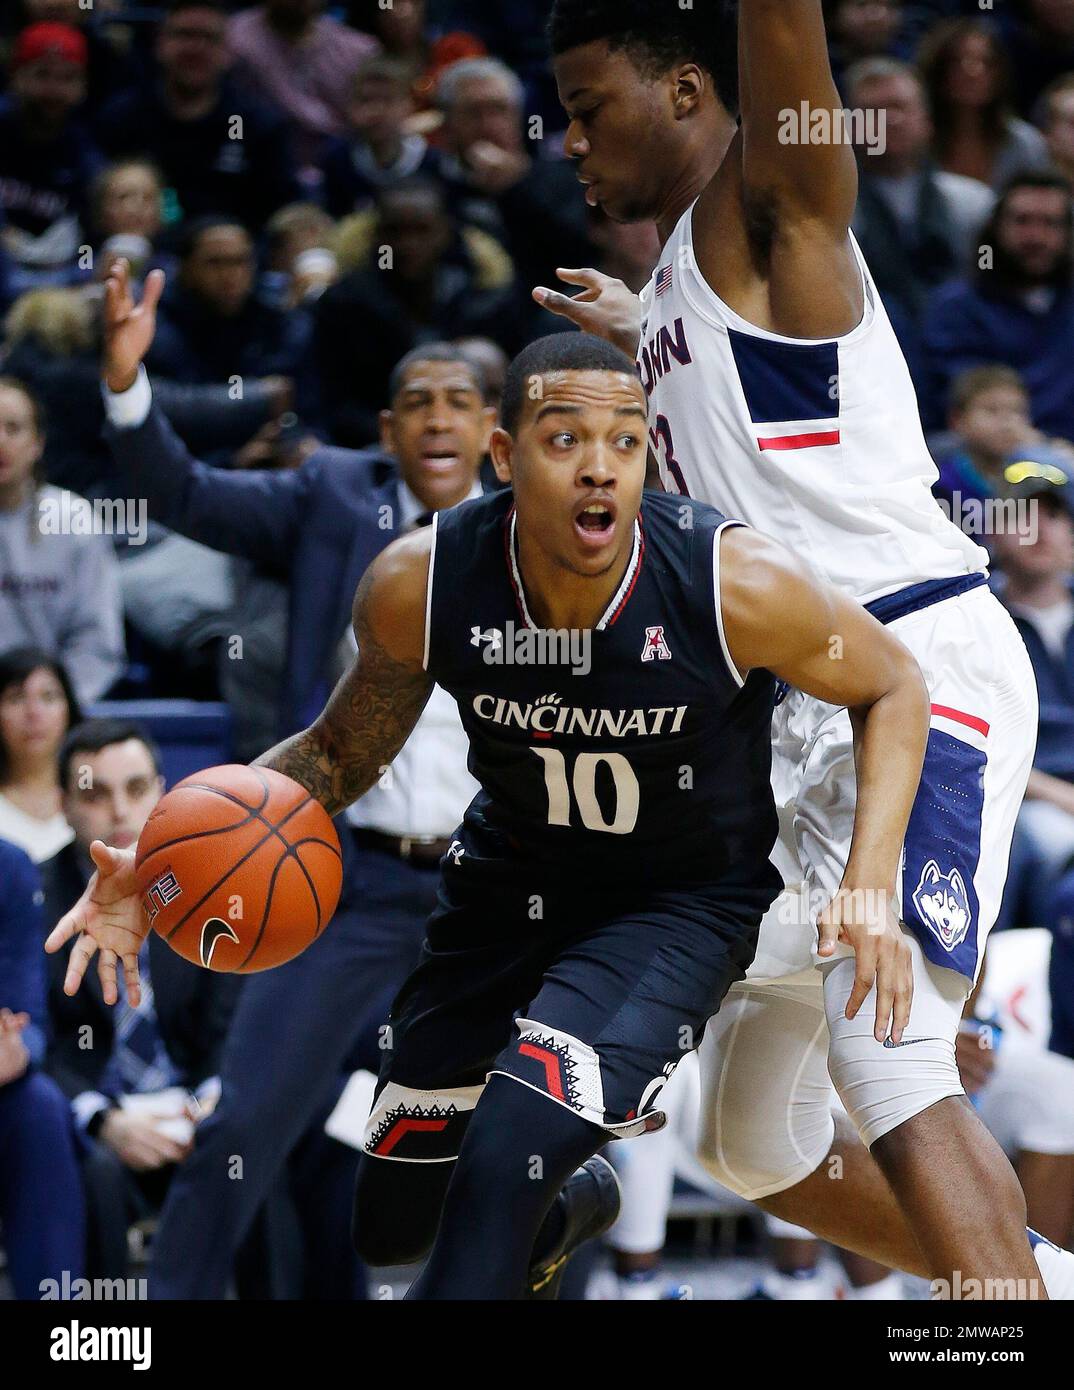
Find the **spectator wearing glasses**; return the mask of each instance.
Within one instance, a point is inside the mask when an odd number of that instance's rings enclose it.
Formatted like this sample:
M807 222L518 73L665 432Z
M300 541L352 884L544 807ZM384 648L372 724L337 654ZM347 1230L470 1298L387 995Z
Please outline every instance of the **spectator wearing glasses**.
M220 0L170 0L155 36L156 71L150 80L115 97L100 114L99 139L109 156L147 156L160 168L176 215L194 217L210 213L230 215L258 229L271 214L299 196L287 127L281 115L245 97L226 73L231 61L226 46L227 10Z

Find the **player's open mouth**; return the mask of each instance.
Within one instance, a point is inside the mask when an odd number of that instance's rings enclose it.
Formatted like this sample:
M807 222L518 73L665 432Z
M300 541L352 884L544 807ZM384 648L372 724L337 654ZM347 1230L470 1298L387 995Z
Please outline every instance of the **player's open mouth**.
M458 467L461 462L460 456L456 453L445 451L433 451L422 454L422 464L429 472L438 473L448 472Z
M613 537L615 526L615 509L613 504L602 501L595 501L585 504L576 511L574 519L576 529L586 545L595 547L607 544Z
M585 202L591 207L596 207L598 204L598 198L596 192L596 182L587 178L581 177L578 179L583 186Z

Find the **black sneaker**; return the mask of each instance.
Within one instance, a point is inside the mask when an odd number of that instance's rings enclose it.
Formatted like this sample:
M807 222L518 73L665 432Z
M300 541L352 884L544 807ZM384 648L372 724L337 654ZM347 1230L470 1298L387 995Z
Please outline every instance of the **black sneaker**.
M618 1217L621 1206L620 1184L612 1165L600 1155L594 1155L572 1175L556 1199L564 1213L563 1232L555 1247L538 1266L531 1268L525 1298L530 1300L549 1301L557 1298L567 1262L581 1244L602 1234L610 1228Z

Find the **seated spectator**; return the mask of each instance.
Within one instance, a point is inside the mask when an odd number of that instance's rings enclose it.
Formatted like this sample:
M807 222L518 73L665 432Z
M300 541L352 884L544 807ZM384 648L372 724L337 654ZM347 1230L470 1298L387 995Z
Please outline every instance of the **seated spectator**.
M998 190L1015 174L1050 164L1046 140L1037 128L1014 114L1010 98L1011 82L1006 53L994 30L977 19L960 19L941 24L927 35L917 61L927 92L935 129L933 152L940 169L978 180Z
M230 215L258 229L272 213L299 196L287 130L283 118L243 97L225 73L230 63L225 41L227 19L222 0L170 0L156 35L156 79L113 99L101 114L98 137L108 155L149 157L160 168L177 217L195 217L210 213Z
M1000 22L1014 80L1017 108L1027 117L1041 91L1061 75L1074 69L1074 5L1068 0L1018 0L1014 5L1004 7Z
M1036 856L1042 867L1037 891L1043 892L1069 864L1074 851L1074 571L1074 482L1056 483L1041 469L1009 489L1008 495L1034 507L1035 534L1007 531L994 537L994 551L1003 573L999 593L1025 641L1035 672L1040 704L1040 719L1035 762L1018 824L1028 833Z
M91 181L101 165L101 157L89 138L78 110L85 100L87 49L83 33L67 25L47 23L32 25L20 33L11 56L10 94L0 111L0 212L4 214L3 245L12 262L12 289L16 292L42 284L63 283L75 277Z
M1019 371L1030 393L1033 420L1040 430L1074 440L1074 292L1071 285L1072 204L1069 190L1061 176L1042 172L1014 178L978 238L983 249L979 265L973 272L933 292L923 320L923 342L929 381L925 406L926 424L936 424L953 379L971 366L1000 362Z
M136 279L142 279L149 269L158 264L170 269L171 258L160 254L156 248L163 224L163 187L161 173L150 160L129 157L110 164L98 176L92 189L92 223L95 250L93 267L95 278L103 282L115 260L123 256Z
M949 433L929 441L939 470L939 480L934 489L936 495L958 506L956 500L984 499L1002 495L1010 481L1005 470L1023 460L1032 460L1041 466L1053 465L1060 474L1074 472L1074 450L1062 441L1049 441L1032 425L1029 396L1022 378L1012 369L997 365L969 369L953 382L949 412Z
M886 138L873 148L860 150L859 196L853 227L884 300L892 299L912 321L919 317L928 291L968 266L978 244L978 234L994 202L990 190L978 181L935 168L929 154L933 128L922 83L910 67L885 59L873 59L856 66L847 76L847 100L852 108L885 113Z
M377 190L415 174L436 176L440 160L421 134L407 132L407 122L413 111L409 68L398 59L376 56L365 60L356 72L345 135L330 144L324 162L323 202L329 213L336 219L370 207Z
M456 63L442 73L437 88L437 103L443 114L441 175L447 187L450 205L459 221L479 226L507 247L526 292L536 285L554 283L555 267L591 265L594 258L584 193L570 161L537 157L540 141L527 148L523 127L523 87L514 72L496 58L475 58Z
M109 535L95 534L88 502L38 480L46 427L35 399L22 383L8 376L0 380L0 649L32 644L54 653L67 666L80 701L100 699L122 672L125 662L122 618L116 562Z
M137 64L132 55L111 39L106 13L108 5L94 5L83 0L15 0L16 8L21 10L20 28L38 22L56 22L78 28L85 39L87 55L85 112L92 126L105 103L119 92L135 85L139 78Z
M389 393L390 365L420 343L443 337L487 336L509 351L519 342L519 290L510 261L503 249L480 229L459 226L447 210L440 187L416 178L379 193L374 218L354 221L349 249L341 235L341 259L356 266L322 296L315 307L315 348L329 430L335 442L361 448L377 437L379 410Z
M69 727L80 718L77 698L64 667L39 649L22 647L0 653L0 838L17 846L38 863L50 857L70 841L73 833L62 811L58 761L60 747Z
M1069 185L1074 189L1074 72L1058 79L1045 91L1038 106L1039 116L1052 166L1064 175Z
M190 1153L196 1121L216 1103L218 1056L241 981L191 965L150 932L141 949L142 1002L132 1005L120 981L118 1006L106 1005L97 971L90 970L79 994L71 998L62 991L70 947L49 957L49 1003L53 1034L45 1066L69 1098L78 1127L90 1144L85 1166L89 1224L89 1277L123 1278L127 1269L127 1226L159 1205L173 1171ZM82 893L94 869L89 846L97 838L118 849L133 846L164 789L158 752L138 725L114 720L90 720L71 729L59 757L64 810L74 830L74 840L42 866L46 922L53 927Z
M260 294L268 302L284 310L313 303L338 277L341 269L334 250L335 223L322 209L313 204L292 204L275 214L266 227L266 268L260 279Z
M837 87L843 92L845 75L849 68L865 60L880 57L908 58L908 49L903 39L904 17L902 0L825 0L825 11L830 57Z
M360 63L378 48L374 39L323 13L326 0L266 0L234 16L228 25L227 42L235 61L235 75L256 97L284 115L292 132L298 165L304 171L321 168L328 140L345 133L353 90L353 77Z
M41 289L21 295L4 319L4 371L27 385L40 401L49 426L41 467L46 482L88 497L118 497L110 456L100 434L104 416L99 387L97 306L87 292L71 289ZM190 447L203 451L240 449L269 421L291 407L293 391L281 378L247 383L240 399L229 385L191 385L160 380L157 401Z
M293 404L308 424L317 421L316 391L309 359L311 323L301 309L285 311L262 302L256 294L255 253L251 237L243 226L224 216L206 216L187 225L178 248L180 272L165 289L149 369L173 381L232 385L267 378L284 378L294 386Z
M38 875L28 857L14 846L0 839L0 1056L0 1240L7 1257L8 1271L17 1300L39 1300L47 1291L46 1281L53 1280L58 1287L83 1275L85 1210L72 1124L66 1099L53 1080L39 1070L45 1056L47 1031L46 984L42 898Z
M485 43L476 35L461 29L439 32L429 26L425 0L393 0L392 5L384 5L378 0L349 0L344 8L347 22L355 28L372 34L380 43L385 53L405 64L410 75L410 91L416 105L421 111L433 105L439 75L446 67L465 58L481 56L488 52Z

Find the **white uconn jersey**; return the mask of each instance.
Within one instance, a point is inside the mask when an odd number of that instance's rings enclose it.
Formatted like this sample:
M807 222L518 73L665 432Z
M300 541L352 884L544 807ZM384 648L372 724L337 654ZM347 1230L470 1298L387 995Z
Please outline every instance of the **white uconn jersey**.
M681 218L641 296L643 317L638 369L649 398L650 437L665 487L709 503L782 541L830 581L866 602L923 580L948 578L984 569L988 555L945 516L929 491L937 475L922 432L916 397L905 360L858 246L853 247L864 279L865 311L854 331L828 341L789 339L753 326L733 312L710 288L696 266L692 243L692 206Z

